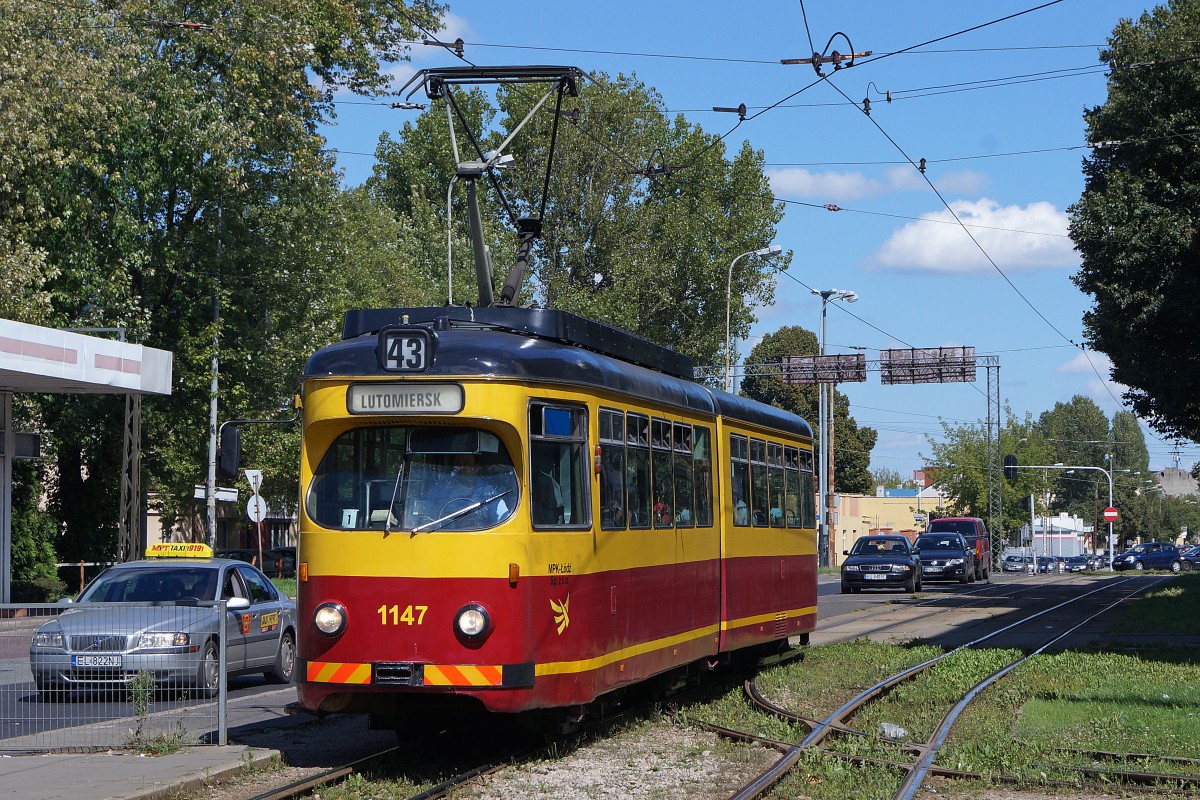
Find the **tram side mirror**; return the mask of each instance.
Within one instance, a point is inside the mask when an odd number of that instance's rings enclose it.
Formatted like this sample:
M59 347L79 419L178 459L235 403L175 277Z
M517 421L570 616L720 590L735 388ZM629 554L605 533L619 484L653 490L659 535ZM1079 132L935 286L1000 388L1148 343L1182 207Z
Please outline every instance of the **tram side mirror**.
M221 428L218 457L218 472L221 477L227 479L235 479L239 476L240 454L240 429L234 425L227 425Z

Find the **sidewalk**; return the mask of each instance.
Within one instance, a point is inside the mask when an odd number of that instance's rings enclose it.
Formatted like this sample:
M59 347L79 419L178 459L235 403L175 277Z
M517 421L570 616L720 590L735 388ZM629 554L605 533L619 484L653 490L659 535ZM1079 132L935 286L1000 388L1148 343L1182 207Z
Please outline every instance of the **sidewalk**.
M237 743L224 746L190 746L165 756L142 756L124 751L61 753L38 755L0 755L0 800L81 800L168 800L215 780L233 777L245 769L267 767L276 759L293 767L326 769L344 765L395 744L395 735L389 731L368 730L366 717L335 715L320 721L306 714L288 715L283 706L295 700L295 688L289 687L237 698L229 707L229 740Z
M101 754L61 754L0 757L0 798L19 798L23 800L65 800L86 797L90 800L147 800L198 788L207 781L232 776L249 766L265 766L279 755L278 751L241 745L190 747L170 755L147 757L117 751Z

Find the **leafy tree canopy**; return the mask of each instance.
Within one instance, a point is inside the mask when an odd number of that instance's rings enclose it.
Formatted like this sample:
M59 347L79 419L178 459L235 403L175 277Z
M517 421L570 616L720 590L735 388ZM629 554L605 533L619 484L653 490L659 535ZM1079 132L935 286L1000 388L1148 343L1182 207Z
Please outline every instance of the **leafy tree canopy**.
M1074 282L1094 300L1083 321L1088 342L1111 358L1113 379L1129 387L1125 395L1137 413L1162 432L1200 438L1200 317L1195 312L1200 296L1200 154L1193 145L1200 122L1200 62L1194 59L1194 42L1200 38L1200 1L1174 0L1134 19L1118 23L1100 57L1111 66L1106 102L1085 112L1088 141L1096 144L1084 162L1085 190L1070 210L1070 234L1083 260Z

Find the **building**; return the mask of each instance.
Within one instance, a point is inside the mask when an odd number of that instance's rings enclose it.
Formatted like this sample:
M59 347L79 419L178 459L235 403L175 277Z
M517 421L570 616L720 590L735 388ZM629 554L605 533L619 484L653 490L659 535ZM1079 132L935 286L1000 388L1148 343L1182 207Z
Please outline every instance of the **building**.
M841 563L843 551L849 550L860 536L879 533L903 535L912 540L925 529L927 514L932 511L944 516L947 512L947 499L931 485L920 489L877 487L875 495L834 494L834 522L830 536L830 566L837 566Z

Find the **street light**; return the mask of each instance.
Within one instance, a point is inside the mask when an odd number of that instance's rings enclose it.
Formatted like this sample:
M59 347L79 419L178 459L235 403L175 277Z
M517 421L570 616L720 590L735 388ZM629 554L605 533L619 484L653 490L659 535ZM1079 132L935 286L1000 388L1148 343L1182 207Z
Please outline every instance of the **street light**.
M830 429L832 425L832 402L827 400L827 394L832 398L833 384L818 383L819 401L819 495L818 506L822 509L818 548L819 565L823 567L829 566L830 561L829 544L829 531L833 523L832 500L832 460L830 456ZM819 290L813 289L812 294L819 296L822 300L819 346L819 355L825 356L826 309L831 301L843 300L852 303L858 301L858 295L853 291L838 289Z
M730 391L730 367L731 333L730 325L731 315L731 286L733 266L742 258L753 255L761 257L766 257L780 254L782 250L781 245L772 245L765 248L743 253L734 258L729 267L727 282L726 346L724 384L725 391Z
M1107 478L1109 487L1108 502L1108 507L1113 507L1113 479L1110 471L1100 467L1057 464L1050 465L1011 465L1018 469L1055 469L1071 471L1078 470L1090 470L1102 472ZM1115 556L1113 527L1113 523L1109 520L1108 525L1109 566L1112 570L1112 563Z

